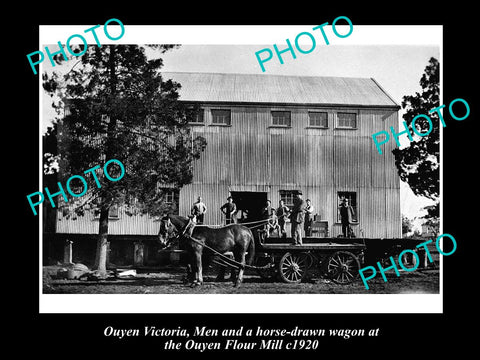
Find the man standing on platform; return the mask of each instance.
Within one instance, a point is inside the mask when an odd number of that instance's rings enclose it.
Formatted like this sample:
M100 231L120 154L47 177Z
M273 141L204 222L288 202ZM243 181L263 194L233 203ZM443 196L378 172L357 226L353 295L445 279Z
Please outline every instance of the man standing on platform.
M298 191L290 217L291 222L292 226L291 230L293 243L295 245L302 245L302 233L301 235L302 228L302 224L304 221L305 213L307 204L302 198L302 192Z
M354 212L352 206L349 205L348 200L349 199L343 198L342 201L341 205L339 207L341 221L343 237L347 238L353 237L353 232L350 226L350 224L352 224L354 216Z
M235 219L236 207L235 202L234 204L233 199L230 195L227 199L227 203L226 203L219 209L225 214L226 224L226 225L230 224L235 223Z
M206 213L207 209L206 205L202 202L202 197L198 196L197 202L194 203L191 210L191 214L195 216L196 218L196 223L199 224L203 224L204 222L204 214Z
M312 234L312 229L314 213L315 210L313 206L310 199L307 199L306 202L305 222L304 226L305 234L306 237L310 237Z

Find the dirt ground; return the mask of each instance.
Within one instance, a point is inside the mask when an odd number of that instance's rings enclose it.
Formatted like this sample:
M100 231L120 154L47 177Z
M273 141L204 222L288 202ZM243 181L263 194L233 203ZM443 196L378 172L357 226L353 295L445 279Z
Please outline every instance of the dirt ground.
M136 277L121 279L112 278L105 280L77 280L57 279L56 275L61 266L44 266L43 271L43 294L201 294L205 293L220 294L270 294L274 293L283 294L384 294L406 294L419 293L434 294L439 293L439 269L420 270L418 269L412 272L400 272L400 277L396 276L394 271L388 271L386 283L379 273L376 278L368 281L370 289L366 289L360 278L352 284L340 285L316 275L298 284L290 284L284 283L279 280L263 279L254 272L246 271L243 283L240 288L234 288L231 281L215 282L215 273L207 270L204 276L204 285L193 288L183 283L184 270L180 268L168 268L152 271L138 270Z

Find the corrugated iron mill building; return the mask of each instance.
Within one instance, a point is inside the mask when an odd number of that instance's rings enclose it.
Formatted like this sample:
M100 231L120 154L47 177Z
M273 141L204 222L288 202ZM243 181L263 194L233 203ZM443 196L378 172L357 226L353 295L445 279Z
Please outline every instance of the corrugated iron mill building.
M389 141L382 156L376 151L371 135L392 126L398 131L398 105L373 78L319 77L213 73L162 73L165 79L171 78L181 84L180 101L200 105L201 111L192 127L194 135L199 134L206 138L207 146L200 159L194 163L193 183L171 193L171 201L178 201L179 215L187 215L198 196L202 197L208 208L205 218L205 224L221 224L225 221L219 209L226 201L227 196L232 195L239 209L238 217L248 210L249 220L255 220L260 209L268 198L276 208L280 199L291 205L296 191L302 191L305 199L310 198L316 210L316 220L328 224L330 237L341 235L338 210L340 198L347 197L353 205L358 225L353 228L357 236L369 238L401 238L400 182L391 151L396 143ZM109 225L110 235L156 235L160 223L149 216L125 216L120 207ZM56 226L56 233L73 233L94 234L98 233L98 220L87 216L74 220L65 219L58 211Z
M293 196L299 189L305 197L311 199L317 214L316 219L327 221L332 237L341 234L338 211L339 199L347 196L355 209L358 222L357 236L376 238L401 237L400 182L390 147L381 155L376 151L371 138L372 133L387 129L391 126L398 130L398 106L373 78L356 78L193 73L165 73L164 77L170 77L182 84L181 101L201 104L202 112L193 126L194 132L206 137L208 145L200 160L195 163L193 183L181 189L179 199L179 214L187 214L194 200L200 195L209 208L205 221L210 224L220 224L223 220L219 208L231 193L239 209L247 209L251 216L269 198L276 207L281 198L288 204L292 206Z

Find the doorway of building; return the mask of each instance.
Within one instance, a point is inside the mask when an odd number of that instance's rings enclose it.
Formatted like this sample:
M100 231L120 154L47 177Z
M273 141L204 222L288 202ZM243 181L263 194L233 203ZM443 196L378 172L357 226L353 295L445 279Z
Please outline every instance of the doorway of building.
M243 223L261 220L262 216L261 212L263 208L266 204L267 198L267 192L231 192L231 194L233 201L236 205L237 209L237 219L239 223Z

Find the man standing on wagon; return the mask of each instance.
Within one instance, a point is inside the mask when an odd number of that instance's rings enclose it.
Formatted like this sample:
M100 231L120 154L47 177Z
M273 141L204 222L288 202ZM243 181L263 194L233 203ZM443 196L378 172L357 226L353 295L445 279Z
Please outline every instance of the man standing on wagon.
M207 210L207 209L206 205L202 202L202 199L199 195L197 200L193 205L191 210L191 214L195 216L197 224L203 224L204 222L204 216Z
M290 217L291 223L291 231L293 243L295 245L302 245L302 225L304 221L305 213L307 205L305 201L302 198L302 192L298 191Z

